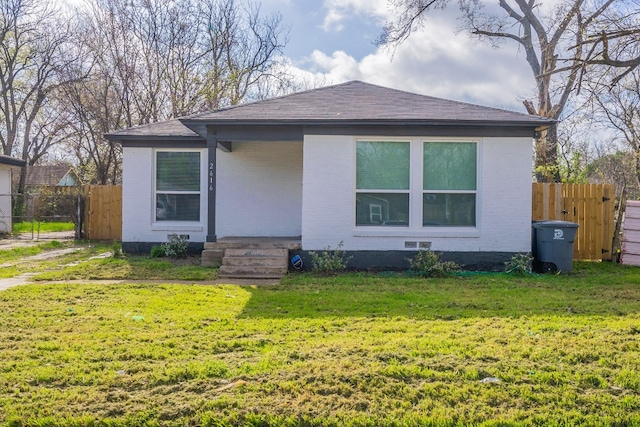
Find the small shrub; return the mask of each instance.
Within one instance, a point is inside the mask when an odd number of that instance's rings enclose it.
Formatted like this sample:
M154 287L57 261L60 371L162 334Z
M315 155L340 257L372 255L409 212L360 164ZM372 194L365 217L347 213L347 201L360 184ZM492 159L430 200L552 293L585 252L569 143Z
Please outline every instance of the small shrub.
M409 261L411 268L423 276L428 277L443 277L452 272L460 270L460 266L454 262L450 261L444 262L440 260L440 254L429 250L421 250L415 255L413 259L409 259Z
M114 241L112 245L112 257L115 258L123 258L122 246L120 242L116 241Z
M188 240L186 237L180 236L176 234L169 235L169 242L162 244L164 251L166 256L172 258L183 258L187 256Z
M326 249L319 253L311 250L310 254L312 261L312 270L314 273L327 274L332 274L344 271L346 270L348 262L353 257L346 257L345 252L341 249L343 245L343 241L340 241L335 249L332 250L328 245Z
M518 253L512 257L509 261L505 262L505 272L509 274L519 275L522 276L526 274L531 273L531 264L534 258L528 253Z
M150 252L150 257L153 258L164 257L165 255L165 251L162 245L153 245Z

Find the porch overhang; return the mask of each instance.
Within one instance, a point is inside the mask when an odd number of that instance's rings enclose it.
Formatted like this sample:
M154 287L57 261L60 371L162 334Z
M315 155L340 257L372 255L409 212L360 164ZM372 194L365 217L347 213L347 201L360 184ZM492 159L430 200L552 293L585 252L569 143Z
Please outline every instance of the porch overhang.
M458 121L440 120L325 120L260 121L256 120L246 121L180 119L183 124L206 139L210 134L214 134L220 149L231 152L233 142L302 142L305 135L347 135L370 136L413 136L436 137L534 137L534 133L542 128L548 128L551 124L541 126L527 122Z

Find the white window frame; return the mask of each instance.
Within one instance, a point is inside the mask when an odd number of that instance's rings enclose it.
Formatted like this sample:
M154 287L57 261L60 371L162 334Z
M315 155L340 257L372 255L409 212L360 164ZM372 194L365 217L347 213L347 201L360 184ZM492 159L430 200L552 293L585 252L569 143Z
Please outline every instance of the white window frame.
M421 174L420 187L422 191L421 196L423 197L427 194L473 194L475 198L475 206L474 219L475 225L471 226L421 226L424 228L433 228L437 229L444 228L453 228L457 229L462 228L477 228L478 220L478 198L479 168L479 143L475 140L463 140L457 139L451 140L437 139L430 138L421 140L421 153L420 162ZM438 142L455 144L456 143L471 143L475 144L476 154L476 169L475 190L425 190L423 184L424 162L422 161L424 158L424 143L436 143ZM424 217L423 206L423 200L421 197L420 206L421 213L420 218L420 222L422 225Z
M353 148L354 152L353 161L353 201L352 205L353 213L353 237L466 237L475 238L480 236L481 222L482 154L483 138L449 137L422 137L418 136L409 138L377 136L359 136L354 138ZM367 190L358 190L356 185L357 165L357 145L358 141L410 142L410 169L409 202L409 227L395 227L372 225L356 225L356 193L369 191ZM476 191L466 190L455 190L423 191L423 144L426 142L476 143ZM475 226L423 226L423 196L424 192L433 193L439 192L447 194L458 193L469 194L474 193L476 201L475 206ZM391 192L396 193L401 191L382 190L379 192Z
M382 225L357 225L356 204L355 198L353 203L354 215L354 226L360 229L368 228L385 229L390 229L395 228L406 229L411 227L412 205L414 205L411 189L413 184L413 168L412 164L413 152L413 143L411 138L382 138L377 137L373 138L356 138L354 145L354 198L358 193L389 194L407 194L409 199L409 205L408 209L410 222L408 226L402 225L398 226ZM380 142L403 143L409 143L409 189L357 189L357 142Z
M163 229L167 226L175 225L178 226L189 226L197 224L201 224L204 220L204 212L203 205L205 201L203 199L203 169L204 165L203 160L204 152L200 149L161 148L153 150L153 165L152 184L153 192L151 216L152 216L152 223L157 226L161 226ZM199 154L200 171L199 178L199 185L200 189L197 191L159 191L157 188L157 167L158 153L167 153L165 152L183 153L194 152ZM157 220L157 202L159 194L197 194L199 197L199 220Z

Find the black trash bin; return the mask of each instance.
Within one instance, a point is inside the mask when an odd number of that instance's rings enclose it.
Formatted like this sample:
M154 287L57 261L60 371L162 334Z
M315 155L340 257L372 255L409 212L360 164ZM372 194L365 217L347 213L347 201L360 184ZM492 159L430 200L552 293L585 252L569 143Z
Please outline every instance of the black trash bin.
M579 225L573 222L561 221L540 221L532 223L532 242L533 268L536 272L571 272L573 264L573 247L577 231Z

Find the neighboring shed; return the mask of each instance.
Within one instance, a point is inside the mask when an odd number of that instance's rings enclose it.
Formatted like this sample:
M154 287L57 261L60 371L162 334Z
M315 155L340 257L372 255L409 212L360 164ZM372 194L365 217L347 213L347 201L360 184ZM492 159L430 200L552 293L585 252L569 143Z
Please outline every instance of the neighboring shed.
M12 174L12 167L21 168L27 164L24 160L3 155L0 155L0 233L10 232L12 229L12 196L11 192Z
M623 264L629 265L640 266L640 201L628 200L626 203L625 215L623 227L623 237L620 262Z
M37 191L38 188L53 186L75 186L79 185L79 180L71 165L32 165L26 167L25 190L30 192ZM18 172L14 172L13 181L13 185L14 191L17 191L19 180L19 169Z
M356 81L119 131L106 136L123 144L123 249L144 252L173 233L187 236L194 247L215 251L223 240L240 237L246 240L274 237L300 241L298 253L307 261L310 252L341 244L351 258L351 268L407 268L407 261L417 249L429 247L470 268L494 268L518 252L530 251L532 146L534 132L555 124L551 119L420 95Z

